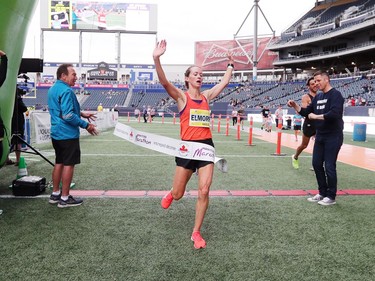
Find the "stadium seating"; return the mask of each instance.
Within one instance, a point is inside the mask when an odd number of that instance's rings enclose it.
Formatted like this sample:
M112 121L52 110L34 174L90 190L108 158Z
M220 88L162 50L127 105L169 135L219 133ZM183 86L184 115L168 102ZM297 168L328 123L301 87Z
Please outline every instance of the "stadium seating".
M46 107L48 103L48 95L47 97L48 90L49 88L44 87L42 88L37 88L35 92L35 95L30 97L28 96L22 99L27 107L34 107L37 109L41 109Z
M89 92L88 98L81 104L81 108L88 110L96 110L98 105L102 103L103 108L113 109L116 105L123 106L125 102L127 95L129 91L128 89L116 89L118 88L109 89L90 89Z
M321 36L321 35L329 32L342 30L369 19L369 15L374 11L374 1L368 0L359 0L354 2L350 1L343 0L333 3L326 3L318 6L310 10L291 26L281 34L280 39L273 44L286 44L284 43L299 41Z
M216 114L229 114L234 106L242 105L246 110L259 109L261 106L266 105L273 109L280 105L286 107L287 101L291 99L300 102L303 94L307 92L305 81L291 81L283 83L267 82L244 83L240 84L232 83L211 103L212 112ZM141 108L144 106L149 106L156 107L158 111L171 112L178 113L175 102L169 96L160 84L154 85L152 89L146 89L139 91L120 89L116 88L110 89L90 89L84 90L90 95L76 95L79 101L83 110L96 110L99 103L102 103L104 108L113 109L117 103L121 113L128 112L133 113L135 107ZM360 99L365 97L366 105L375 106L375 93L372 88L375 88L375 75L368 73L368 75L340 78L332 78L331 85L339 90L347 101L351 98ZM47 96L48 88L42 87L37 89L35 98L24 98L24 101L27 106L34 106L38 109L47 109ZM211 88L213 84L208 84L201 88Z

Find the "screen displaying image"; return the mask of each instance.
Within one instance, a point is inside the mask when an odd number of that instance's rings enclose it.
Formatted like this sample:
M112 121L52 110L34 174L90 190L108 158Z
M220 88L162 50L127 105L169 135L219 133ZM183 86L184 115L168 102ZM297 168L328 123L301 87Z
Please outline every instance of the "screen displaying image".
M122 3L103 1L74 0L66 1L55 1L51 0L49 3L49 28L53 29L102 30L121 30L144 31L149 31L150 8L150 4L128 3Z

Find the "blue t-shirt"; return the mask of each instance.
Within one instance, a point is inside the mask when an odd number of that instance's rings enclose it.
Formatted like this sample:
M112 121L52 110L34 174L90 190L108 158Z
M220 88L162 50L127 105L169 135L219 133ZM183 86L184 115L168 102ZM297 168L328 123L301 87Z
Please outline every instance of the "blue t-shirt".
M293 121L294 125L301 125L302 123L302 119L303 117L299 114L295 114L293 117Z

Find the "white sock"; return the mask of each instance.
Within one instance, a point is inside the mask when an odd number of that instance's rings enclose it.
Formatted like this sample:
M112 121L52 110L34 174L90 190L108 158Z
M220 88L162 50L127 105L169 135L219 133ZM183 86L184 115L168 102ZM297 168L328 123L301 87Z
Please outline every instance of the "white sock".
M55 196L60 195L60 191L56 191L58 192L51 192L53 193L51 194Z
M68 197L70 196L61 196L61 199L64 201L68 200Z

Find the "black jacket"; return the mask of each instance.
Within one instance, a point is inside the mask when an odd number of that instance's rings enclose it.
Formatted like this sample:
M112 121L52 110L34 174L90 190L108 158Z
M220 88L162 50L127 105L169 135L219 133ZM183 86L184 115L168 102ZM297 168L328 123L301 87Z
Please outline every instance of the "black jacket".
M1 57L0 74L0 87L1 87L5 80L6 79L7 71L8 60L6 55L2 56Z
M17 95L14 106L14 109L12 119L12 134L19 134L23 135L24 133L24 123L25 125L24 113L28 110L26 106L23 101L22 97L19 95Z

